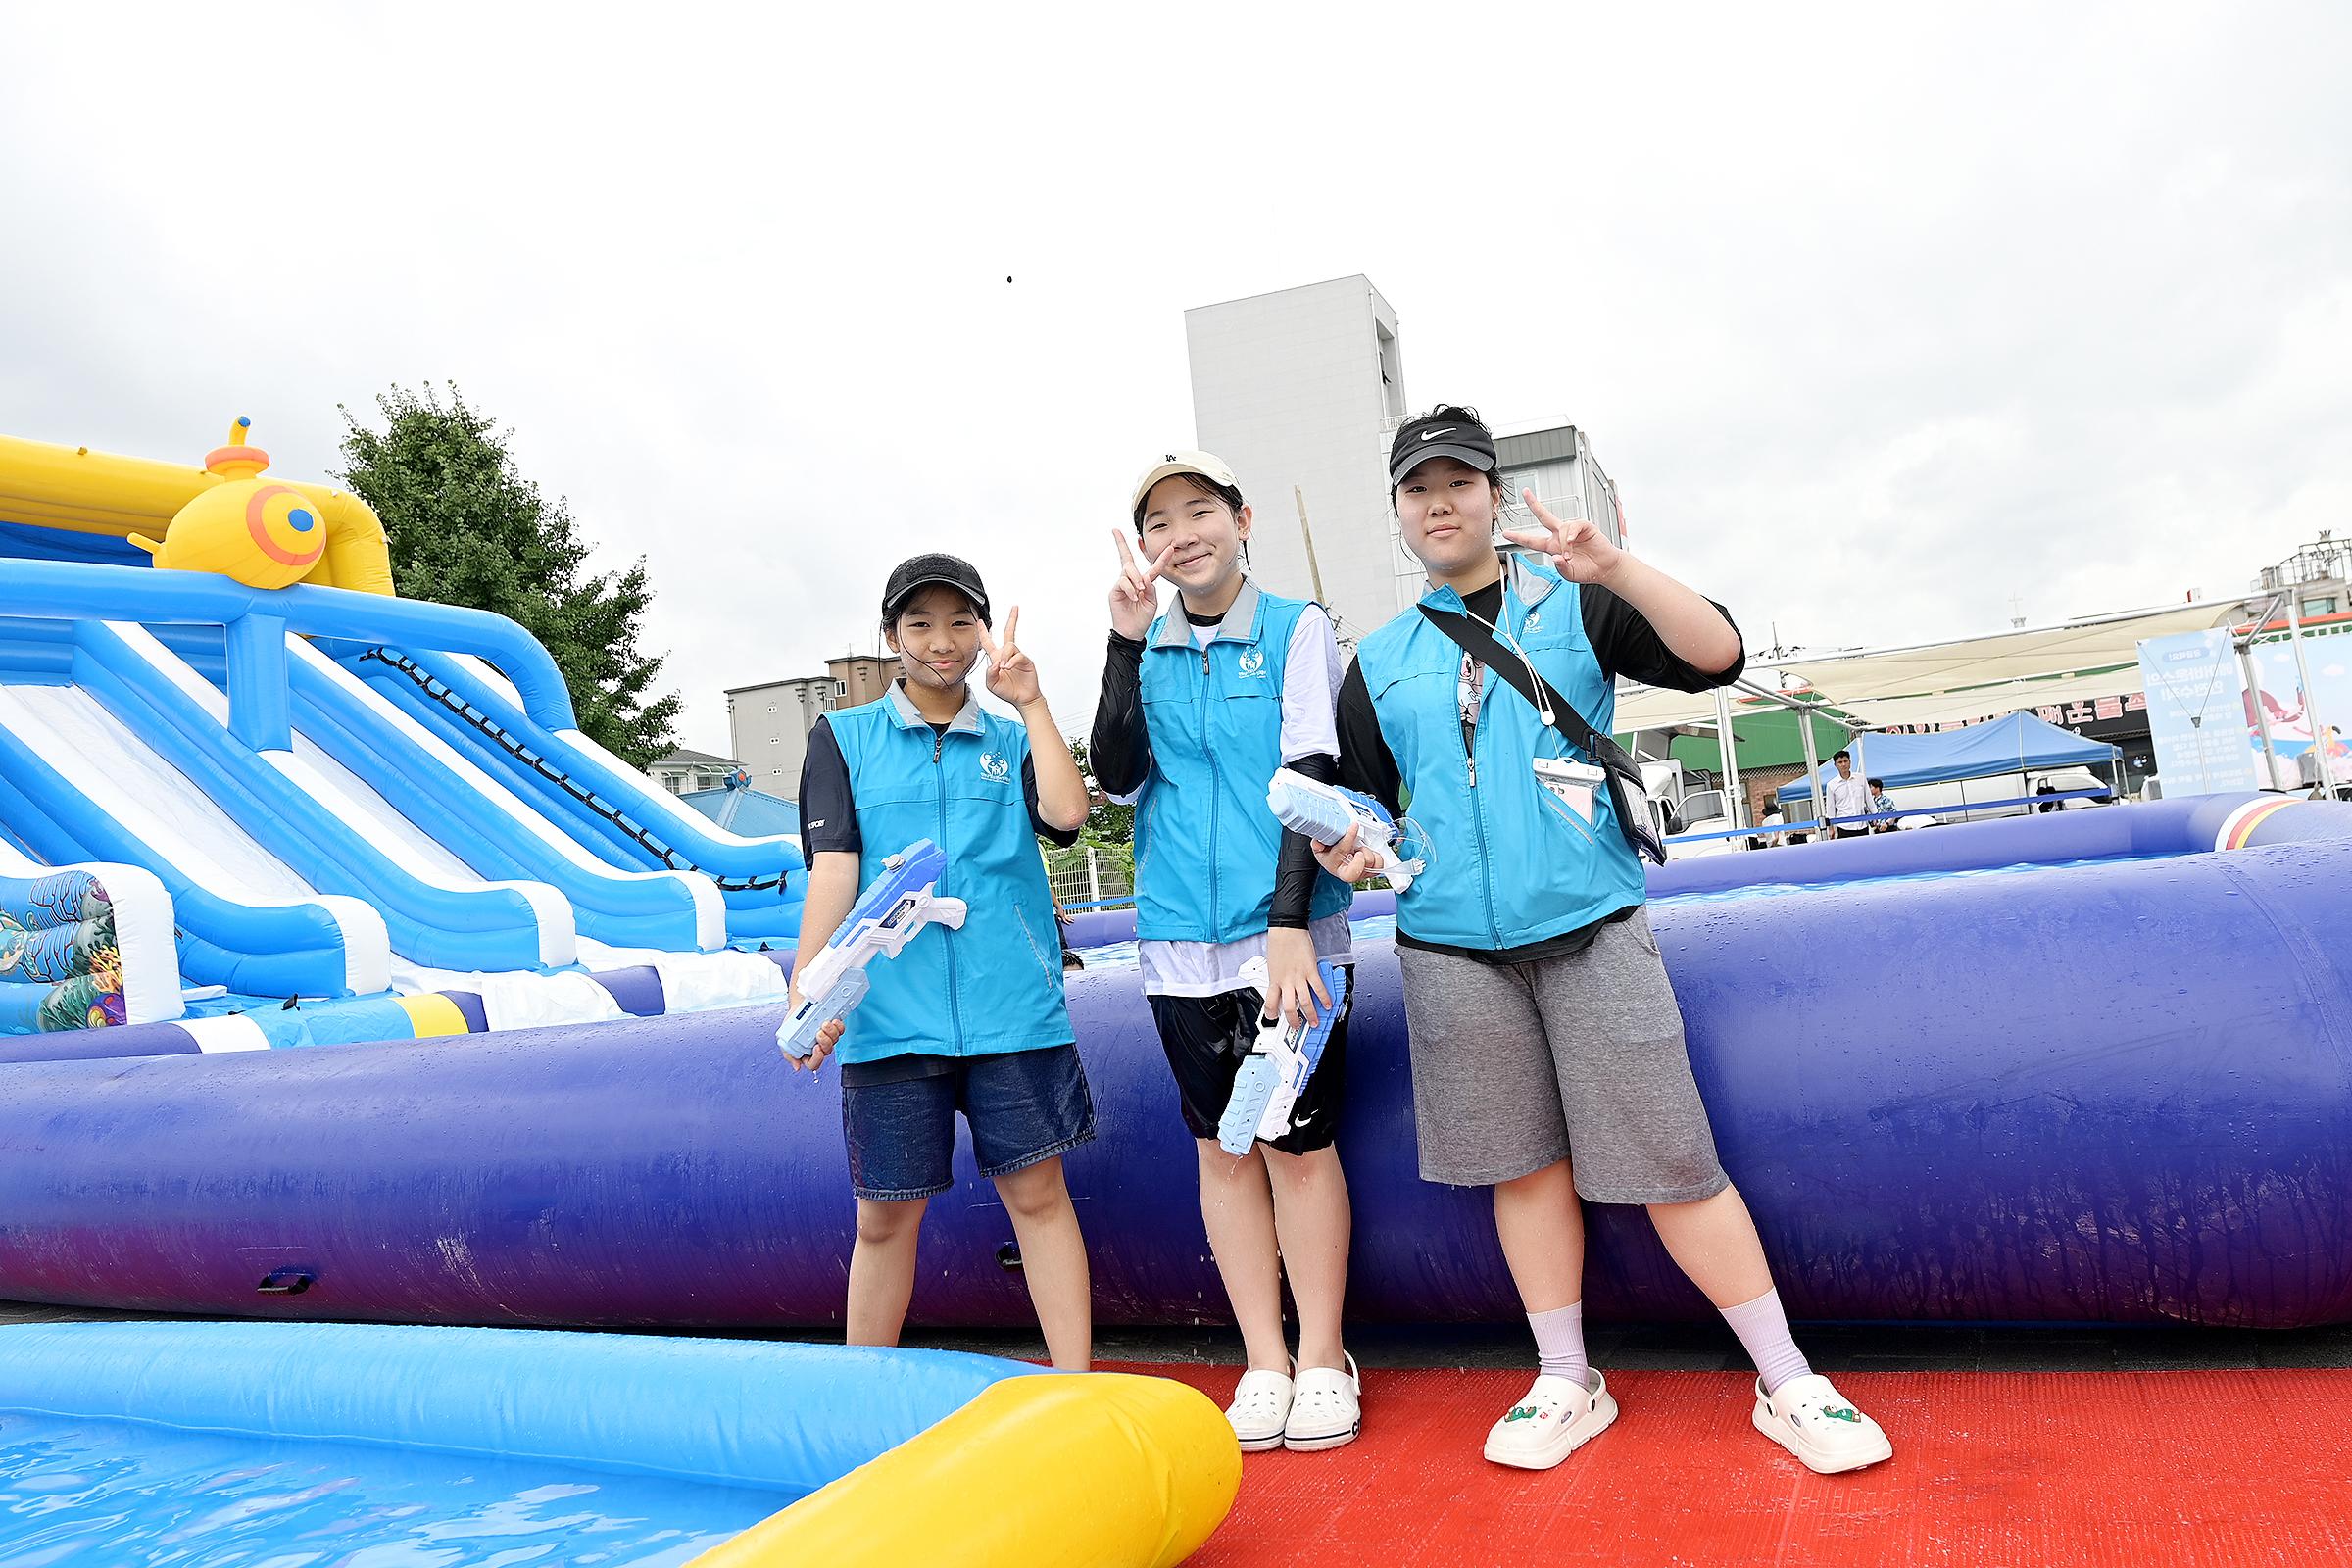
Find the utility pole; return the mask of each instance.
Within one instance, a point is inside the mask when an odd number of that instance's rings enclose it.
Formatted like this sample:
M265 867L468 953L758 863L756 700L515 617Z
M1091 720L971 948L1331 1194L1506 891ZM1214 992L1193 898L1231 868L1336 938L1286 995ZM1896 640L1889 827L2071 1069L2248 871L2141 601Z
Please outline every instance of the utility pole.
M2291 639L2302 698L2302 714L2318 757L2318 780L2325 789L2331 788L2332 775L2326 746L2325 728L2317 712L2305 652L2299 606L2302 585L2298 583L2286 588L2285 599Z
M1797 705L1795 710L1801 737L1814 821L1813 839L1818 842L1825 838L1826 807L1817 747L1812 725L1812 712L1809 706Z
M1319 604L1326 603L1301 486L1294 485L1294 493L1314 599Z
M2252 654L2256 636L2268 624L2279 602L2276 597L2258 612L2244 638L2235 643L2250 706L2255 716L2265 761L2265 774L2261 787L2267 791L2277 786L2277 755L2264 702L2258 667Z

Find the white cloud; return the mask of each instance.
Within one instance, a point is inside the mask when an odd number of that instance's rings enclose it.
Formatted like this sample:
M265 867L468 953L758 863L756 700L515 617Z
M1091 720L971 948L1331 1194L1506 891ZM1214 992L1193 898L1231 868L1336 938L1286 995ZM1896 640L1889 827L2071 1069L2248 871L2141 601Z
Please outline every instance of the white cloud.
M0 430L191 461L247 412L287 473L331 465L339 401L361 408L386 382L451 377L514 427L524 468L570 503L612 564L646 553L660 596L647 631L688 698L687 743L725 750L722 687L796 671L868 636L880 577L899 555L939 547L970 555L1013 603L1066 728L1091 710L1112 524L1140 455L1193 438L1180 312L1191 305L1363 270L1399 309L1412 397L1465 396L1498 418L1572 417L1622 485L1640 548L1731 601L1752 637L1834 646L1972 631L2122 605L2233 593L2352 503L2352 231L2350 12L2322 6L2043 9L1449 13L1441 36L1415 11L1103 10L671 11L413 6L371 13L249 6L239 26L201 11L51 8L13 19L0 173Z

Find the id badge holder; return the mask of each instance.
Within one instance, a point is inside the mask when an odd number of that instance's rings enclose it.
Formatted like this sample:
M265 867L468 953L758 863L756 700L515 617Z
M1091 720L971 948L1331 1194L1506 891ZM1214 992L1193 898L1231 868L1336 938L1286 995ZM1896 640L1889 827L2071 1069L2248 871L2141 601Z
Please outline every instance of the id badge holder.
M1553 798L1587 824L1592 822L1593 791L1606 780L1604 770L1595 765L1560 759L1539 759L1532 760L1533 771L1540 785Z

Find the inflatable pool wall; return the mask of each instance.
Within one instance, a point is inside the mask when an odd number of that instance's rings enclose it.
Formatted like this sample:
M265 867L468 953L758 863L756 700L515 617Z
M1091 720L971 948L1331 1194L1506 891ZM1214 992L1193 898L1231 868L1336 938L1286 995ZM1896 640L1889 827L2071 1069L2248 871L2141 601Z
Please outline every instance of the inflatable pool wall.
M749 1494L755 1524L694 1558L696 1568L781 1568L781 1564L926 1563L948 1568L1164 1568L1194 1551L1224 1517L1237 1494L1242 1464L1229 1424L1204 1396L1174 1381L1129 1375L1056 1376L1020 1363L969 1354L625 1335L533 1334L466 1328L217 1323L102 1323L0 1327L0 1413L251 1442L257 1466L284 1463L290 1445L362 1446L331 1462L356 1481L411 1452L535 1468L551 1484L619 1473ZM336 1558L427 1505L370 1511L362 1484ZM307 1526L296 1541L239 1536L242 1551L300 1547L269 1560L311 1560L325 1532ZM77 1498L49 1490L36 1515L72 1508ZM182 1529L157 1544L175 1560L196 1531Z
M2352 841L2315 840L1934 881L1827 886L1740 901L1660 906L1652 914L1724 1159L1755 1213L1792 1312L1810 1320L2190 1322L2282 1327L2352 1320ZM773 1048L776 1007L369 1048L0 1067L0 1297L119 1307L296 1317L582 1324L826 1324L838 1320L853 1219L834 1079L794 1074ZM1100 1138L1067 1158L1105 1323L1185 1322L1223 1316L1189 1176L1194 1156L1132 968L1074 975L1070 997L1100 1116ZM1396 958L1385 942L1361 948L1343 1148L1358 1213L1349 1310L1364 1321L1514 1321L1517 1309L1482 1193L1418 1180ZM917 1321L1010 1326L1030 1321L1008 1224L988 1184L969 1178L931 1206ZM1593 1311L1653 1319L1705 1313L1639 1214L1593 1210Z

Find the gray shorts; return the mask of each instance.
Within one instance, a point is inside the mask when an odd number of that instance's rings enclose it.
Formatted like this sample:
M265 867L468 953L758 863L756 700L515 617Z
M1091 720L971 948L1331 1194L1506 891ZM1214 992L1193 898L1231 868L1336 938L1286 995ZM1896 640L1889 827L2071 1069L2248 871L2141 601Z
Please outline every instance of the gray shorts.
M1402 972L1422 1179L1450 1185L1487 1186L1517 1179L1572 1156L1575 1188L1587 1201L1669 1204L1707 1198L1729 1186L1690 1066L1682 1019L1643 909L1603 926L1583 954L1526 964L1493 965L1399 945L1396 951Z

